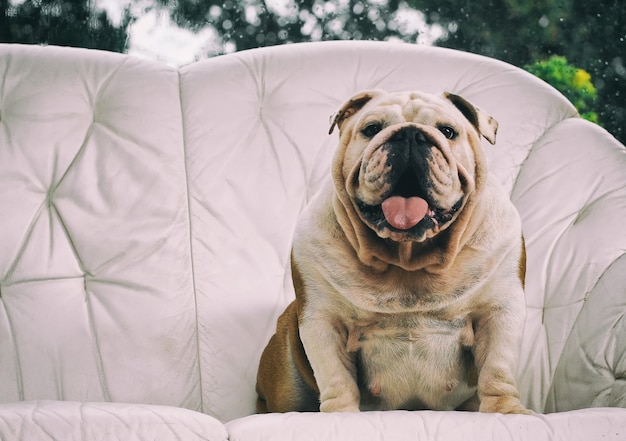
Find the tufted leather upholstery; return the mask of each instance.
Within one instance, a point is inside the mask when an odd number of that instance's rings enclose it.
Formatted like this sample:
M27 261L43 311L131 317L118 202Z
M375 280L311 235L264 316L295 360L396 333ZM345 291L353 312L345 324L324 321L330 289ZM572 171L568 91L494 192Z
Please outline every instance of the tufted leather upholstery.
M456 92L492 114L500 123L497 146L484 145L494 173L504 185L521 213L528 251L527 295L528 315L518 379L524 403L541 413L594 407L626 407L626 229L626 149L602 129L577 117L575 109L558 92L521 70L491 59L433 47L380 43L335 42L294 45L237 53L176 69L122 55L87 50L0 45L0 404L0 439L9 439L36 429L62 422L91 428L107 412L119 419L128 439L148 439L141 422L185 427L185 434L174 429L166 436L224 440L227 434L220 421L228 421L231 439L293 438L299 427L363 427L363 420L381 434L388 427L422 425L427 433L441 429L454 414L430 412L411 413L410 425L404 412L351 416L281 415L241 418L253 413L255 376L260 353L274 329L276 318L293 296L289 268L290 241L298 215L328 171L337 136L327 136L329 117L348 96L367 88ZM506 427L500 439L513 439L512 427L524 427L529 434L569 427L573 438L626 437L626 410L595 409L536 417L461 416L467 439L479 439L488 428ZM118 403L136 403L127 422L128 408ZM350 430L336 439L347 439L357 433Z

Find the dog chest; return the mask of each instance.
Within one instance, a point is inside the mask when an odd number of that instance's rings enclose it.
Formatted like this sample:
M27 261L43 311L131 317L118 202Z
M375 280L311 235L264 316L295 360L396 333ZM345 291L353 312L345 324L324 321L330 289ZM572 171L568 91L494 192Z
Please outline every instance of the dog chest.
M349 330L347 346L348 351L356 353L359 386L362 397L362 408L377 409L422 409L453 410L472 397L475 392L475 371L471 347L473 343L473 333L471 323L464 319L442 320L426 317L404 319L400 323L383 319L356 321Z

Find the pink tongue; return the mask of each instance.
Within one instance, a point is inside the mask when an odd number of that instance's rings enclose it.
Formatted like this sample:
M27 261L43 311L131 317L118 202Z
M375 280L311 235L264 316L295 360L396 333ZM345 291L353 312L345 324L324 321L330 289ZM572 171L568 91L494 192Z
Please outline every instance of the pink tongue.
M410 229L422 220L429 211L428 203L424 199L417 197L406 198L399 196L392 196L382 202L382 208L385 218L389 224L398 229L403 230Z

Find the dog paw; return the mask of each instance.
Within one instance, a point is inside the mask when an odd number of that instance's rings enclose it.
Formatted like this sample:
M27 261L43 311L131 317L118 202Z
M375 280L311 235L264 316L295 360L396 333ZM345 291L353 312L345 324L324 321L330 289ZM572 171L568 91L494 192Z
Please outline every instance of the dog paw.
M482 398L479 410L480 412L489 413L516 414L524 414L529 415L534 413L532 410L526 409L516 397L504 396L500 396L496 397L486 397Z
M360 412L359 406L360 396L349 393L337 394L327 392L321 394L320 401L321 399L320 410L322 412Z
M320 412L360 412L360 409L358 405L347 405L339 403L334 400L328 400L321 403L320 408Z

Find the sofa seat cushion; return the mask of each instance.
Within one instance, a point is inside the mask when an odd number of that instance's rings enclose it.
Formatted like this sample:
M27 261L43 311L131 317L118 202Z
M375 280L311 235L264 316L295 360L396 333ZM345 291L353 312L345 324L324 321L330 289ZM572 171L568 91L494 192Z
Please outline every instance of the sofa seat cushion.
M145 440L155 441L184 440L224 441L228 439L228 435L223 424L211 416L185 409L166 406L112 403L90 403L51 401L29 401L17 403L0 404L0 440L35 440L39 441L56 440L116 440L134 441Z
M626 435L626 422L623 409L605 408L595 408L554 414L526 416L461 412L438 412L430 411L416 412L400 411L345 413L295 413L256 415L239 419L226 424L230 441L252 441L279 440L302 441L335 440L349 441L380 440L408 441L437 439L441 441L474 440L495 440L502 441L531 439L535 441L556 441L623 440Z

